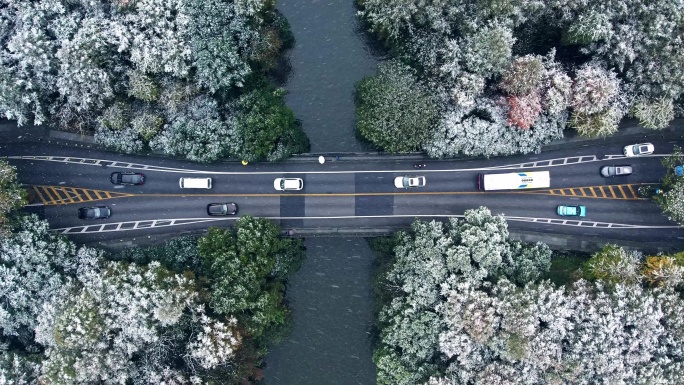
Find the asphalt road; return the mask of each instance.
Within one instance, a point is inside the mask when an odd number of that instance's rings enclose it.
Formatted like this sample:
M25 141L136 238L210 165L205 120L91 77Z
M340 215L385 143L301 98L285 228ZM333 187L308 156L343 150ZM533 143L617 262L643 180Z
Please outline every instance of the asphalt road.
M383 227L406 227L416 218L443 220L451 216L461 216L467 209L484 206L509 218L509 229L639 242L682 242L684 231L662 214L657 206L648 200L638 199L635 193L640 184L657 183L664 173L661 163L662 156L670 153L676 141L653 140L657 152L652 156L625 159L621 154L622 144L595 143L531 155L481 159L426 161L427 168L415 170L412 161L391 157L328 159L326 163L294 161L243 166L238 163L200 164L162 158L124 155L89 149L66 148L47 144L19 143L0 146L0 153L18 168L19 178L31 195L32 208L50 221L52 228L85 243L201 230L211 226L229 226L236 218L207 217L206 204L214 202L237 202L240 214L271 218L285 228L312 228L337 230L368 229ZM520 170L533 171L549 170L551 174L551 188L534 191L484 192L476 190L477 173L511 172ZM108 179L112 171L143 171L147 182L142 186L113 186ZM113 214L108 220L86 221L77 218L77 208L92 205L110 205ZM304 190L291 192L276 192L273 187L273 179L282 176L304 178ZM180 189L179 177L204 176L213 178L213 188L209 190ZM581 220L556 216L555 209L558 204L581 204L587 206L587 216ZM427 180L426 187L405 190L393 187L394 176L423 175ZM604 178L598 173L601 166L632 164L635 173L624 177Z

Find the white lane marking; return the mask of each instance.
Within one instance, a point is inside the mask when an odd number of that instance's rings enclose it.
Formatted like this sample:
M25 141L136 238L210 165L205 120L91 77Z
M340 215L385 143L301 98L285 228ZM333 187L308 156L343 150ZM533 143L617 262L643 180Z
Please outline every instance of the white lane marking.
M63 234L100 233L109 232L139 230L163 227L188 225L192 224L233 220L239 219L239 217L221 217L219 218L187 218L120 222L51 229L51 231ZM684 227L676 225L658 226L639 225L591 221L575 219L512 217L504 216L505 220L512 221L567 226L600 228L605 229L665 229L670 228L675 229ZM366 216L336 216L314 217L262 217L266 219L279 220L319 220L342 219L369 219L392 218L462 218L464 215L433 215L421 214L419 215L388 215Z
M68 163L76 163L85 165L100 166L106 163L108 167L136 170L140 170L175 173L230 175L240 175L244 174L263 175L306 174L339 174L384 173L408 173L463 172L545 168L563 166L573 164L599 162L617 159L628 159L623 155L606 155L603 159L599 159L594 155L583 155L537 161L488 167L464 169L424 169L417 170L413 169L401 170L377 170L315 171L292 171L288 172L276 171L239 171L235 172L198 170L175 168L99 159L81 158L58 156L8 156L7 159L24 160L35 160ZM670 156L669 154L654 154L641 157L663 157Z

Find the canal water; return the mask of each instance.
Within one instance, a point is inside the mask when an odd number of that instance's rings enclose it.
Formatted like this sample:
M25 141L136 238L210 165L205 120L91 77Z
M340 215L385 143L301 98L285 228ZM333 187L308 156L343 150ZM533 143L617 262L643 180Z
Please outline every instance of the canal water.
M371 385L376 383L376 373L371 350L372 307L371 277L372 253L364 238L306 238L307 257L302 267L289 281L287 296L293 315L293 329L288 339L272 348L266 359L264 383L268 385L349 385L356 384Z
M286 341L273 347L266 359L264 383L268 385L343 385L356 384L371 385L376 383L376 373L371 351L372 305L371 279L373 254L364 238L315 238L306 238L307 256L300 271L288 281L287 298L293 317L293 331ZM359 22L353 0L278 0L278 8L289 21L296 41L295 46L286 55L288 76L282 85L287 91L286 103L294 112L310 140L312 153L336 153L373 151L370 147L357 139L355 132L354 84L366 76L373 75L384 53L368 39Z
M303 129L311 141L311 153L327 153L370 151L370 147L357 139L355 133L354 84L364 77L375 73L377 65L383 54L379 45L372 42L364 31L356 15L357 10L353 0L278 0L277 7L289 21L296 41L295 47L286 53L290 71L283 87L287 90L286 103L301 121Z

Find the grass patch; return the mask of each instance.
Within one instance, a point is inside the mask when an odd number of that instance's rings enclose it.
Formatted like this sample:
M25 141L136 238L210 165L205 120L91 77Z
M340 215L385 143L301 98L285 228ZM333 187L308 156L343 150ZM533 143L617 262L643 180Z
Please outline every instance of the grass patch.
M588 253L572 252L554 251L551 262L551 266L549 272L544 275L543 279L549 279L558 286L563 286L571 284L580 278L580 276L577 272L581 267L583 263L587 261L592 255Z

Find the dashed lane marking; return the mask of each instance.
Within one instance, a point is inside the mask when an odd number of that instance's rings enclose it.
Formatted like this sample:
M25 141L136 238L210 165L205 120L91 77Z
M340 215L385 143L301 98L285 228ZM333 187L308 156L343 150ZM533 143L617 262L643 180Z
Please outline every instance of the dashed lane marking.
M227 217L225 218L187 218L151 220L105 223L52 229L50 231L65 234L84 234L140 230L164 227L189 225L193 224L223 221L235 221L240 217ZM574 219L540 218L530 217L521 217L503 216L509 221L513 221L565 226L598 228L611 230L650 229L670 229L683 228L678 225L666 225L658 226L638 225L619 223L602 222ZM462 218L464 215L410 215L346 216L302 217L264 217L265 219L280 220L320 220L343 219L360 219L364 220L373 219L396 218Z

